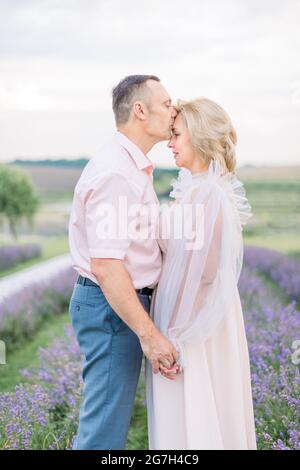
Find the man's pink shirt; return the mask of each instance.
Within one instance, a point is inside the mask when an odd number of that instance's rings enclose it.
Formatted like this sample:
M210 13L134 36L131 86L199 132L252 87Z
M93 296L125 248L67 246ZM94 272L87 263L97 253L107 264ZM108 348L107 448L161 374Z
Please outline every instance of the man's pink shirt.
M126 198L128 209L132 205L139 204L146 209L150 206L159 208L159 203L153 187L152 177L153 167L152 163L144 153L130 140L120 132L116 132L115 136L106 146L102 148L99 155L91 159L84 169L77 183L75 188L69 226L69 243L74 269L80 274L98 283L96 278L91 271L91 258L110 258L122 260L131 277L135 288L154 287L158 282L161 270L161 253L155 237L151 236L146 238L130 237L99 237L99 208L108 205L114 209L115 215L120 209L120 198ZM156 233L156 219L147 220L149 233ZM102 216L101 223L109 226L115 224L112 215L106 214L104 222ZM139 225L146 224L142 214L138 221Z

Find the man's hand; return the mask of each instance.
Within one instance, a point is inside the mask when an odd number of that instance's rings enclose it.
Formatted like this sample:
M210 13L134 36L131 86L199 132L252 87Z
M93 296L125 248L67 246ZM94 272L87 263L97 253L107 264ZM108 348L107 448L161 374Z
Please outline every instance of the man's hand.
M168 369L172 367L176 362L179 358L179 354L171 342L157 329L153 323L152 323L148 332L143 336L139 336L141 346L144 353L147 358L150 362L154 373L158 373L161 365Z
M102 290L108 302L114 310L120 317L134 332L139 338L143 352L152 365L153 373L158 373L160 365L169 368L178 360L179 354L176 350L173 345L155 326L151 318L142 305L133 286L131 278L122 261L115 259L103 259L91 258L91 270L97 279Z

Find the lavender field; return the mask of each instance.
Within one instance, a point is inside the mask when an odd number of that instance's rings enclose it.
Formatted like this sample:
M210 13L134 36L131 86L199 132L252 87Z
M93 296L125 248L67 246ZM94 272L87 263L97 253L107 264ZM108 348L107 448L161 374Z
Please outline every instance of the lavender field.
M39 258L41 255L41 246L35 243L36 244L30 243L32 244L26 244L19 246L13 246L15 245L7 246L0 246L0 271L8 269L15 266L19 263L36 258Z
M293 342L300 339L299 287L296 282L290 284L286 280L299 279L300 263L286 256L269 250L252 248L245 249L245 263L240 280L239 287L243 305L251 363L253 393L258 445L259 449L274 449L279 450L300 449L300 366L293 358ZM77 425L82 386L80 375L81 359L79 350L71 330L67 328L63 339L55 340L48 348L40 350L40 365L38 369L22 371L27 383L16 386L15 391L0 394L0 449L70 449ZM145 396L144 383L142 373L127 448L130 449L147 449ZM31 322L31 310L24 311L19 320ZM52 285L52 295L60 297L61 293L58 288ZM56 310L55 305L50 303L46 306L54 315Z
M42 282L36 282L29 290L26 286L20 290L17 295L13 293L7 297L0 299L0 339L5 342L7 351L9 351L18 346L19 347L27 340L33 337L41 324L50 316L61 315L67 308L76 277L74 270L70 267L60 270L57 276L51 276Z

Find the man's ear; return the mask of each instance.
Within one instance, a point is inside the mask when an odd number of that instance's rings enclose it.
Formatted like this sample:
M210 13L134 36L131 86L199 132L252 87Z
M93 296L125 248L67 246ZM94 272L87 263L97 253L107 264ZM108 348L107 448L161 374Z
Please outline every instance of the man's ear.
M146 113L145 104L141 101L136 101L133 105L133 112L136 117L141 120L145 120L146 118Z

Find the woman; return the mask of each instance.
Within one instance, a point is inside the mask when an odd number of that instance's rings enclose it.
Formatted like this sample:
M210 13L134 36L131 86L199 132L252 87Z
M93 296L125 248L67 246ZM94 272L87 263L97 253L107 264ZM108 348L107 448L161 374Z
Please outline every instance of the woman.
M236 133L228 116L222 108L211 100L202 98L189 102L179 102L171 139L168 145L173 151L176 163L181 169L170 196L176 200L161 212L159 242L164 255L163 269L158 287L153 298L151 313L155 323L162 332L173 341L180 353L180 369L174 367L169 371L161 366L161 374L153 374L151 366L147 360L146 369L149 449L256 449L256 443L250 377L249 358L241 305L237 285L242 263L242 227L252 213L242 185L234 176Z

